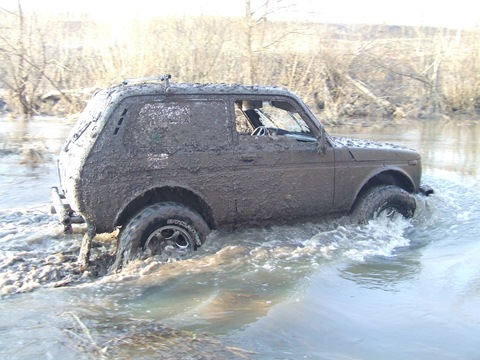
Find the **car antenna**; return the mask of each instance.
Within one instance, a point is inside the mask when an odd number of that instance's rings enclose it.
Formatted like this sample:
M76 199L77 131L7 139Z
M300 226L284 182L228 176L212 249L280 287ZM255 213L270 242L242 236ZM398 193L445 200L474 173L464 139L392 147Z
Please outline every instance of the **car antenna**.
M164 86L165 92L170 92L170 82L171 76L170 74L166 74L162 76L161 76L160 80L164 81Z

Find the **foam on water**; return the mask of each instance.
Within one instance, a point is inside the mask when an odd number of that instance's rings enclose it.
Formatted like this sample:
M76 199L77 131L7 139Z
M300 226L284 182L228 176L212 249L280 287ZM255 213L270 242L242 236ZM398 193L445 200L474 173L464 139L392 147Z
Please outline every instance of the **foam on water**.
M223 233L215 232L208 240L204 247L190 259L169 265L154 259L137 260L123 269L121 273L112 275L102 280L103 283L110 281L117 282L153 274L160 273L164 276L173 268L176 274L180 272L205 271L229 272L232 267L241 268L245 271L250 267L272 272L281 269L287 271L293 268L297 269L325 262L341 260L362 261L371 256L392 256L396 248L409 245L409 240L403 236L404 231L411 225L410 221L400 219L393 221L379 219L364 226L347 225L337 222L312 223ZM77 229L75 234L65 235L61 233L61 227L56 224L56 218L39 210L25 211L0 211L1 230L0 235L0 287L3 294L28 291L43 285L58 286L64 278L69 278L67 283L74 283L71 278L72 274L78 275L78 270L75 263L84 229ZM105 244L99 238L96 242L97 253L112 250L112 238L107 236Z

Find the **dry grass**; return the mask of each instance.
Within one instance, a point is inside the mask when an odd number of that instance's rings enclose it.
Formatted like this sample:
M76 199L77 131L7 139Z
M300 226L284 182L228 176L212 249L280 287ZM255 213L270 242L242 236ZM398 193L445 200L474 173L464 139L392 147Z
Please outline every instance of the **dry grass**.
M2 14L2 34L0 38L0 85L9 90L8 106L17 112L25 112L22 95L32 113L75 113L83 108L93 89L117 83L125 78L140 77L171 73L176 82L237 82L286 86L300 94L321 118L333 120L344 117L416 117L449 116L455 113L474 113L480 109L480 33L479 29L459 31L436 28L420 28L385 26L347 26L304 23L273 22L264 19L203 17L134 19L129 22L95 21L87 16L60 16L40 18L25 13L23 24L9 14ZM53 91L55 96L44 96Z

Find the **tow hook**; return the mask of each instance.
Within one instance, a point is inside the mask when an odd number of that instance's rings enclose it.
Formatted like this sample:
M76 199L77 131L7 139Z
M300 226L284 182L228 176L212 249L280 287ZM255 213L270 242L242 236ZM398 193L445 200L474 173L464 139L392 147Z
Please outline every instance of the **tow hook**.
M422 184L419 189L419 192L424 195L427 196L432 195L434 192L433 188L427 185L423 184Z
M85 222L82 216L78 215L72 210L68 204L64 202L65 198L59 191L55 186L51 190L51 194L53 206L52 205L51 213L54 214L56 213L58 217L60 222L64 227L64 233L72 233L72 224L79 224Z

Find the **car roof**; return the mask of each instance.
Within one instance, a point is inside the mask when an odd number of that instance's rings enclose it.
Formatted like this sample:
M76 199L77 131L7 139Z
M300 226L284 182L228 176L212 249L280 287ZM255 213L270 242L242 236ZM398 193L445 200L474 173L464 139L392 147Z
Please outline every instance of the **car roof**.
M171 83L146 81L142 82L131 82L127 80L122 83L105 90L109 93L114 94L121 98L130 96L141 95L172 94L182 94L186 95L190 94L194 95L199 94L203 95L226 94L253 95L285 95L297 98L298 96L285 88L273 86L234 84L214 83Z

